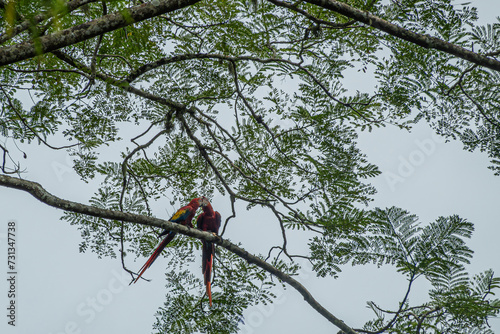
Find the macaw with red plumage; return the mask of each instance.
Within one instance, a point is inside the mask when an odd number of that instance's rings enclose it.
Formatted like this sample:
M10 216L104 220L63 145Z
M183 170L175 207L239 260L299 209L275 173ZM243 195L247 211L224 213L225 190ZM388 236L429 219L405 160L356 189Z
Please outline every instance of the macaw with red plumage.
M213 210L212 206L209 201L205 199L201 205L204 212L200 214L197 219L197 228L207 232L211 232L215 235L217 235L221 224L221 216L219 212ZM206 292L208 296L210 306L212 306L211 283L211 274L213 261L213 257L215 250L215 245L211 242L202 240L202 270L204 277L204 282L206 286Z
M193 228L192 220L198 208L206 202L208 203L208 200L204 197L194 199L187 205L180 208L168 221L181 224ZM147 269L148 269L168 244L174 238L177 233L172 231L164 230L158 237L166 236L160 244L156 248L153 253L141 269L139 274L134 281L135 284L145 271Z

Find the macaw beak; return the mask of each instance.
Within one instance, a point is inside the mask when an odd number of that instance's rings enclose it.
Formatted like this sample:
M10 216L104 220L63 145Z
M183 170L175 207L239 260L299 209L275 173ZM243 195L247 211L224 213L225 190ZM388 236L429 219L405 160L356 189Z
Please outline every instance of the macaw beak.
M199 205L202 207L206 206L206 204L207 206L209 202L207 198L203 196L200 198Z

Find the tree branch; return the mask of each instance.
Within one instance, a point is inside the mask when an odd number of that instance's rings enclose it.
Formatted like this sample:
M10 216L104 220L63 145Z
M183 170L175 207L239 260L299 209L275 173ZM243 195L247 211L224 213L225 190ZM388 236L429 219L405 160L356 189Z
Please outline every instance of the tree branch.
M195 112L191 109L185 105L168 99L160 96L155 95L129 85L128 83L118 80L104 74L97 72L96 77L109 84L122 89L126 91L142 97L149 100L159 103L166 106L171 107L179 111ZM51 52L58 58L69 65L80 70L90 76L92 72L90 68L69 55L65 53L58 50Z
M19 119L26 128L29 129L38 140L48 147L54 150L58 150L62 149L71 148L80 145L80 143L78 143L57 147L53 146L49 144L31 127L25 119L18 111L7 92L4 89L2 85L0 85L0 89L3 93L5 96L7 100L9 105Z
M9 64L32 58L38 55L50 52L66 46L72 45L92 38L111 31L131 25L131 24L155 17L165 13L177 10L194 4L201 0L162 0L155 3L146 3L117 12L103 16L97 19L63 30L44 36L40 37L37 42L37 48L32 40L10 46L0 48L0 66Z
M233 76L237 82L235 63L238 61L250 61L265 64L278 63L290 65L305 73L311 80L321 88L330 99L350 109L366 121L370 123L379 123L380 121L368 118L359 111L350 103L346 103L335 97L321 81L310 71L306 67L302 66L302 62L294 62L288 59L274 58L262 58L251 56L230 56L212 53L189 53L161 58L153 62L145 64L132 71L123 81L124 84L132 82L147 72L167 64L189 60L200 59L215 59L228 61L233 67L234 71ZM241 95L237 85L236 85L238 96L239 94L246 106L244 97Z
M496 119L492 117L490 118L487 113L484 109L481 104L476 101L465 89L461 83L458 83L459 87L463 93L476 107L480 113L490 124L498 129L500 129L500 124Z
M25 191L47 205L60 209L101 218L122 221L161 228L179 233L202 240L213 242L251 263L261 268L285 282L297 290L311 306L333 324L338 327L346 333L353 334L357 334L354 330L332 314L316 301L307 289L300 283L289 275L285 273L258 257L249 253L231 242L211 233L188 227L158 218L100 208L66 200L57 197L48 192L38 183L4 175L0 175L0 186L3 186Z
M158 133L148 142L142 145L138 146L128 154L125 158L122 163L122 177L123 175L122 189L119 202L120 210L123 211L123 200L126 188L127 180L128 163L129 159L133 156L139 151L148 147L153 144L155 140L167 132L167 130L163 130Z
M471 62L488 68L496 71L500 71L500 61L471 51L459 46L429 35L425 35L416 33L389 22L369 13L350 6L348 4L334 0L306 0L304 1L338 13L363 23L396 37L426 48L438 50L458 57Z
M335 29L343 29L352 26L356 21L354 20L343 23L335 23L328 21L323 20L318 18L311 14L306 11L299 8L298 7L299 2L289 3L283 1L273 0L267 0L277 6L286 8L298 13L302 15L320 26L322 24Z
M408 287L405 295L403 299L400 303L399 309L395 312L394 311L394 316L391 321L388 322L387 325L383 326L383 327L376 331L368 331L360 329L356 329L361 333L374 334L380 334L391 328L398 319L398 318L403 311L403 309L409 296L413 282L414 282L416 277L415 273L412 273L411 278L410 276ZM379 308L372 302L372 304L380 310L384 311Z
M68 2L64 4L64 8L60 10L54 15L53 11L49 11L38 14L31 18L25 20L11 29L9 32L2 35L0 35L0 44L8 40L22 32L28 29L33 24L39 23L56 15L59 15L63 13L67 13L71 12L80 7L93 2L100 1L98 0L74 0Z

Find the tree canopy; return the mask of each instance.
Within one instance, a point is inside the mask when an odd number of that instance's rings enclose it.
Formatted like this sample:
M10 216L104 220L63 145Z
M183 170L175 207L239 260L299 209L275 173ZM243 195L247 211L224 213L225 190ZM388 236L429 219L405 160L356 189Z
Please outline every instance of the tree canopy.
M3 19L0 38L0 129L3 140L0 185L27 191L44 203L64 210L63 219L81 230L80 251L92 251L100 257L117 257L133 279L132 258L149 254L156 245L156 227L163 227L191 237L177 238L167 253L170 271L166 273L167 294L153 327L157 332L182 333L237 333L243 311L253 304L274 302L273 286L286 283L303 295L306 302L345 333L490 333L488 319L500 313L500 300L493 297L500 281L490 269L471 277L465 268L473 256L466 242L475 227L465 218L453 215L425 224L402 207L373 208L368 205L376 190L368 181L381 173L356 145L359 132L391 126L409 130L418 122L426 122L439 134L451 140L460 140L466 150L480 150L489 155L493 172L500 175L500 60L500 22L479 27L475 8L448 0L398 1L358 0L252 1L139 0L0 0L0 14ZM296 258L308 260L317 276L340 276L343 264L393 265L409 281L405 297L394 310L385 310L369 301L375 316L361 328L353 328L323 307L295 277L299 270ZM50 194L42 186L29 180L17 142L68 150L80 179L97 188L88 205L67 201L64 194ZM208 197L223 196L230 204L232 214L223 218L220 237L160 220L150 203L158 200L178 208L201 194ZM251 254L223 237L227 227L238 225L238 211L256 207L267 209L269 225L278 225L283 237L265 254ZM214 306L209 309L200 307L203 291L201 276L189 269L200 246L198 238L218 243L215 265ZM427 280L432 287L426 304L411 304L408 297L415 280ZM308 240L308 254L291 253L287 236L292 230L301 231ZM370 90L351 89L348 80L374 80ZM115 148L117 155L109 157L101 154L106 147Z

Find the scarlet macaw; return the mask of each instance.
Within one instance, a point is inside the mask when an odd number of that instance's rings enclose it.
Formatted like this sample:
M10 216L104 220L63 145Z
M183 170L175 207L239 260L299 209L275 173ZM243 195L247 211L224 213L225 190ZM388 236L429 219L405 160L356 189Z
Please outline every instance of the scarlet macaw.
M206 202L208 204L208 200L204 197L194 199L187 205L180 208L169 220L169 221L181 224L186 226L193 227L192 220L194 216L197 209ZM172 231L164 230L158 237L166 236L156 248L153 253L141 269L139 274L134 281L135 284L145 271L147 269L148 269L168 244L175 236L177 233Z
M206 231L211 232L216 235L217 235L219 229L221 224L221 216L219 212L213 210L212 205L207 200L202 204L203 212L197 217L197 228ZM211 242L206 241L202 239L202 271L204 276L204 280L206 287L206 292L209 298L209 303L212 307L211 284L211 275L213 260L213 256L215 249L215 245Z

